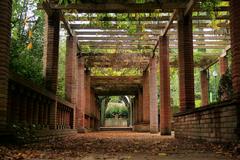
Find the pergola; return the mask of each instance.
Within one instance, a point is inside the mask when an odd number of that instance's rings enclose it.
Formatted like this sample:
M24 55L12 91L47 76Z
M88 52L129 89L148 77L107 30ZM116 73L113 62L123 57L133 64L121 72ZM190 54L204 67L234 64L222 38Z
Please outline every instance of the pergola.
M135 104L138 104L134 112L136 115L135 124L150 123L150 132L157 132L158 120L157 105L156 64L158 60L160 64L160 87L160 98L161 106L165 106L161 111L161 124L162 134L170 134L170 95L169 66L179 67L180 77L180 105L181 111L194 108L194 81L193 68L194 66L203 68L216 60L230 43L229 28L229 6L220 6L215 9L216 20L220 21L216 26L218 29L211 27L212 16L200 7L201 1L189 0L173 2L169 1L153 1L138 4L134 1L111 1L95 3L87 2L82 2L65 6L49 2L44 3L38 7L44 10L50 15L58 14L62 22L61 27L65 28L70 36L72 36L77 44L79 51L79 55L84 63L81 68L87 68L88 70L92 68L132 68L139 69L143 74L143 82L136 84L132 77L91 77L91 87L97 95L111 95L130 94L137 95ZM202 54L201 63L194 63L193 54L196 49L203 49ZM169 62L169 52L175 49L178 53L178 60L173 62ZM133 33L129 32L130 23L136 27ZM148 114L150 109L150 117L143 114ZM121 26L122 23L127 25L124 27ZM212 51L217 49L217 53Z
M193 49L205 49L202 54L202 61L196 64L197 67L203 67L214 61L230 43L229 12L229 5L221 6L215 8L215 21L220 21L214 26L210 25L213 18L209 12L201 8L200 1L179 1L175 2L167 1L154 1L137 4L135 1L102 1L95 3L82 2L65 6L54 3L46 3L38 7L44 9L48 12L54 9L61 11L60 18L63 22L61 26L67 30L69 34L77 37L78 45L81 55L86 56L87 67L105 67L125 68L140 66L141 71L142 70L146 69L147 57L153 56L159 48L159 36L168 36L170 49L178 49L178 38L177 33L179 14L179 10L183 10L185 16L188 12L192 12L193 40ZM129 22L133 23L137 30L132 33L129 32ZM127 23L127 27L121 27L120 23ZM119 61L113 65L109 63L119 59ZM171 66L177 66L177 62L171 62ZM230 0L223 0L227 3ZM85 52L87 47L88 52ZM125 61L120 60L125 59Z
M50 0L38 5L38 9L45 9L45 21L44 72L46 84L46 89L50 91L56 95L57 86L59 33L61 27L66 29L68 34L67 41L66 70L66 100L70 101L74 107L74 124L72 127L82 131L88 126L92 126L98 119L98 111L97 96L107 95L132 94L136 96L133 102L134 125L136 127L142 124L147 125L151 133L158 133L157 63L159 63L160 77L160 128L162 136L171 134L170 89L170 76L169 74L170 66L178 67L179 72L180 110L184 114L195 109L194 82L194 66L203 68L211 63L224 52L231 42L232 53L232 58L233 88L236 95L240 94L240 77L239 73L240 67L240 39L239 23L240 11L240 4L239 0L223 0L223 2L230 2L231 5L216 7L214 12L216 20L220 22L213 26L210 25L212 18L209 13L200 7L201 1L197 0L153 1L138 3L132 0L83 1L66 5L61 5L54 1ZM0 32L4 37L0 39L1 58L0 75L1 84L0 88L2 92L0 102L4 111L7 107L8 87L8 62L9 52L10 30L11 4L9 0L2 0L0 3L0 26L5 26ZM91 68L135 68L140 70L142 74L140 77L98 77L90 74ZM50 112L50 118L49 122L52 128L56 128L56 116L61 120L64 119L56 113L56 106L52 105ZM202 49L202 63L194 64L194 53L195 49ZM173 52L177 52L178 58L176 62L169 62L169 57ZM137 30L131 33L128 28L131 22ZM202 78L203 89L206 82L206 76ZM207 90L206 87L202 92L203 96ZM121 27L121 23L126 23L125 27ZM61 106L67 105L67 103L61 103ZM62 110L65 116L66 109ZM5 124L7 122L3 121L1 123Z

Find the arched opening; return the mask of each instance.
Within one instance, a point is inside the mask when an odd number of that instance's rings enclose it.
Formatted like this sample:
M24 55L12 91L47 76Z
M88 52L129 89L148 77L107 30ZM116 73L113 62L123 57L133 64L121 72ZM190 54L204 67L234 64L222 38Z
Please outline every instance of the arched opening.
M123 95L125 96L112 96L100 97L101 101L102 99L101 107L101 111L100 109L101 115L101 119L100 117L101 123L101 127L120 128L132 127L132 105L131 100L133 96L129 96Z

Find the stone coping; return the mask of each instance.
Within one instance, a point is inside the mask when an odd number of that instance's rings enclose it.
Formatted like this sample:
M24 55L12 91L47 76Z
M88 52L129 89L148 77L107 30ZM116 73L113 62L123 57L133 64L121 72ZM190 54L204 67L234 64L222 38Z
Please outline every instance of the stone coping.
M10 72L9 77L9 79L19 84L32 90L37 93L45 96L51 99L51 100L58 101L56 102L61 103L71 108L74 108L73 104L59 97L58 97L54 94L43 87L37 85L32 82L32 81L24 79L23 77L13 72Z
M191 114L205 111L210 110L221 107L227 107L231 105L236 105L237 103L238 102L234 99L229 99L231 100L228 100L216 103L210 104L205 106L201 106L201 107L186 111L181 112L174 114L174 117L178 117L187 115Z

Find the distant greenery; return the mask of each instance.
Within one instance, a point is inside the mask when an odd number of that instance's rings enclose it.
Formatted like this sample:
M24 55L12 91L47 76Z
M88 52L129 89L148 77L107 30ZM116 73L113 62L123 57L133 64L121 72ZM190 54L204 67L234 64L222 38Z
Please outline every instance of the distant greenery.
M109 102L106 110L106 118L114 118L116 116L120 117L124 117L127 118L128 116L128 108L122 103L117 103Z

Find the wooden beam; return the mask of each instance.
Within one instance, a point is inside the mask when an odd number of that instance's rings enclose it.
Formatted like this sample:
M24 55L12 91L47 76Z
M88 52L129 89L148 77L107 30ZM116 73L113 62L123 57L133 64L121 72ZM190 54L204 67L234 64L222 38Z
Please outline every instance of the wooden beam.
M135 36L133 37L140 36L157 36L161 34L160 31L145 32L141 32L130 34L126 31L118 31L115 30L111 31L75 31L75 34L79 36L93 35L98 36L124 36ZM194 31L193 34L196 35L228 35L231 33L228 33L224 30L219 30L215 31ZM168 31L167 35L177 35L177 31Z
M99 49L97 50L106 49L112 49L127 50L141 50L141 49L145 50L149 50L153 51L154 48L153 47L145 48L141 48L133 46L124 46L120 47L112 46L89 46L91 50L92 49ZM222 45L196 45L198 46L193 46L194 49L225 49L226 46ZM178 46L176 45L169 45L170 48L178 48Z
M138 17L140 18L133 17L123 18L123 19L116 17L108 17L108 16L101 18L94 17L80 16L74 17L71 15L65 17L70 17L69 20L69 22L80 21L84 22L93 21L98 21L103 22L101 21L108 22L114 22L123 21L127 21L140 22L138 21L145 22L150 21L152 22L157 21L155 22L164 21L168 21L170 18L170 16L152 17ZM194 16L194 14L192 20L212 20L212 17L210 16ZM227 20L229 19L229 15L218 15L214 18L217 20Z
M137 84L141 84L142 82L142 76L91 76L91 84L108 84L115 83L113 84L117 83L132 84L132 83Z
M153 37L142 39L141 39L138 37L78 37L78 40L83 42L92 41L97 41L95 42L101 41L105 41L114 42L119 41L117 42L123 41L127 43L127 42L136 41L140 41L144 42L145 41L152 42L156 42L157 39L158 41L158 37ZM210 36L203 36L193 35L193 39L196 40L226 40L230 40L230 36L221 36L223 35L217 36L218 35ZM169 39L172 40L177 40L177 36L176 35L174 36L170 36Z
M70 25L72 29L83 29L87 30L96 29L103 30L103 32L106 28L107 30L112 29L120 30L119 26L117 24L113 24L105 27L101 26L86 24L75 23ZM163 29L166 27L167 23L162 23L160 24L150 24L140 25L136 25L136 27L140 27L144 26L147 29L154 29L158 30ZM209 22L193 22L193 26L197 28L212 28L209 26ZM217 27L224 28L229 28L229 24L226 24L226 22L222 22L218 24L217 23ZM177 24L175 23L173 23L170 28L176 28L177 26Z
M167 33L170 28L170 27L175 19L177 12L177 10L175 9L170 18L164 29L164 31L163 31L161 36L166 36Z
M135 42L120 42L114 41L116 42L108 41L102 41L96 42L89 41L85 42L81 42L81 46L89 45L90 46L121 46L133 46L137 47L139 46L144 48L145 47L151 47L155 46L155 43L151 41L149 42L145 41ZM194 41L193 44L196 45L226 45L230 44L230 41L220 40L222 41L217 40L215 41ZM176 41L170 42L170 44L175 45L179 44L178 43L177 39Z
M71 28L68 22L65 18L63 13L61 10L60 15L60 20L63 22L64 26L64 27L67 31L70 36L75 36L75 34L73 30Z
M172 24L176 16L177 12L177 10L175 9L170 18L163 31L162 36L166 36L166 35ZM160 38L158 38L157 42L153 50L153 58L155 56L155 52L158 47L158 46L160 42Z
M161 9L170 10L178 8L185 8L185 6L186 4L182 2L176 3L164 3L150 2L141 4L131 3L113 3L109 2L111 3L82 3L66 5L52 4L51 3L51 8L55 9L64 10L76 10L80 13L146 13L155 12L158 8L158 10ZM38 4L38 9L42 9L44 7L40 4Z
M190 0L188 4L187 3L186 8L184 12L184 16L185 16L190 12L191 12L194 6L198 1L199 0Z
M91 53L82 53L82 56L89 57L110 57L112 58L117 57L121 57L129 59L130 57L130 59L135 58L145 58L150 57L150 53L133 53L135 54L129 53L115 53L113 54L109 53L111 54L107 53L95 53L89 52Z

